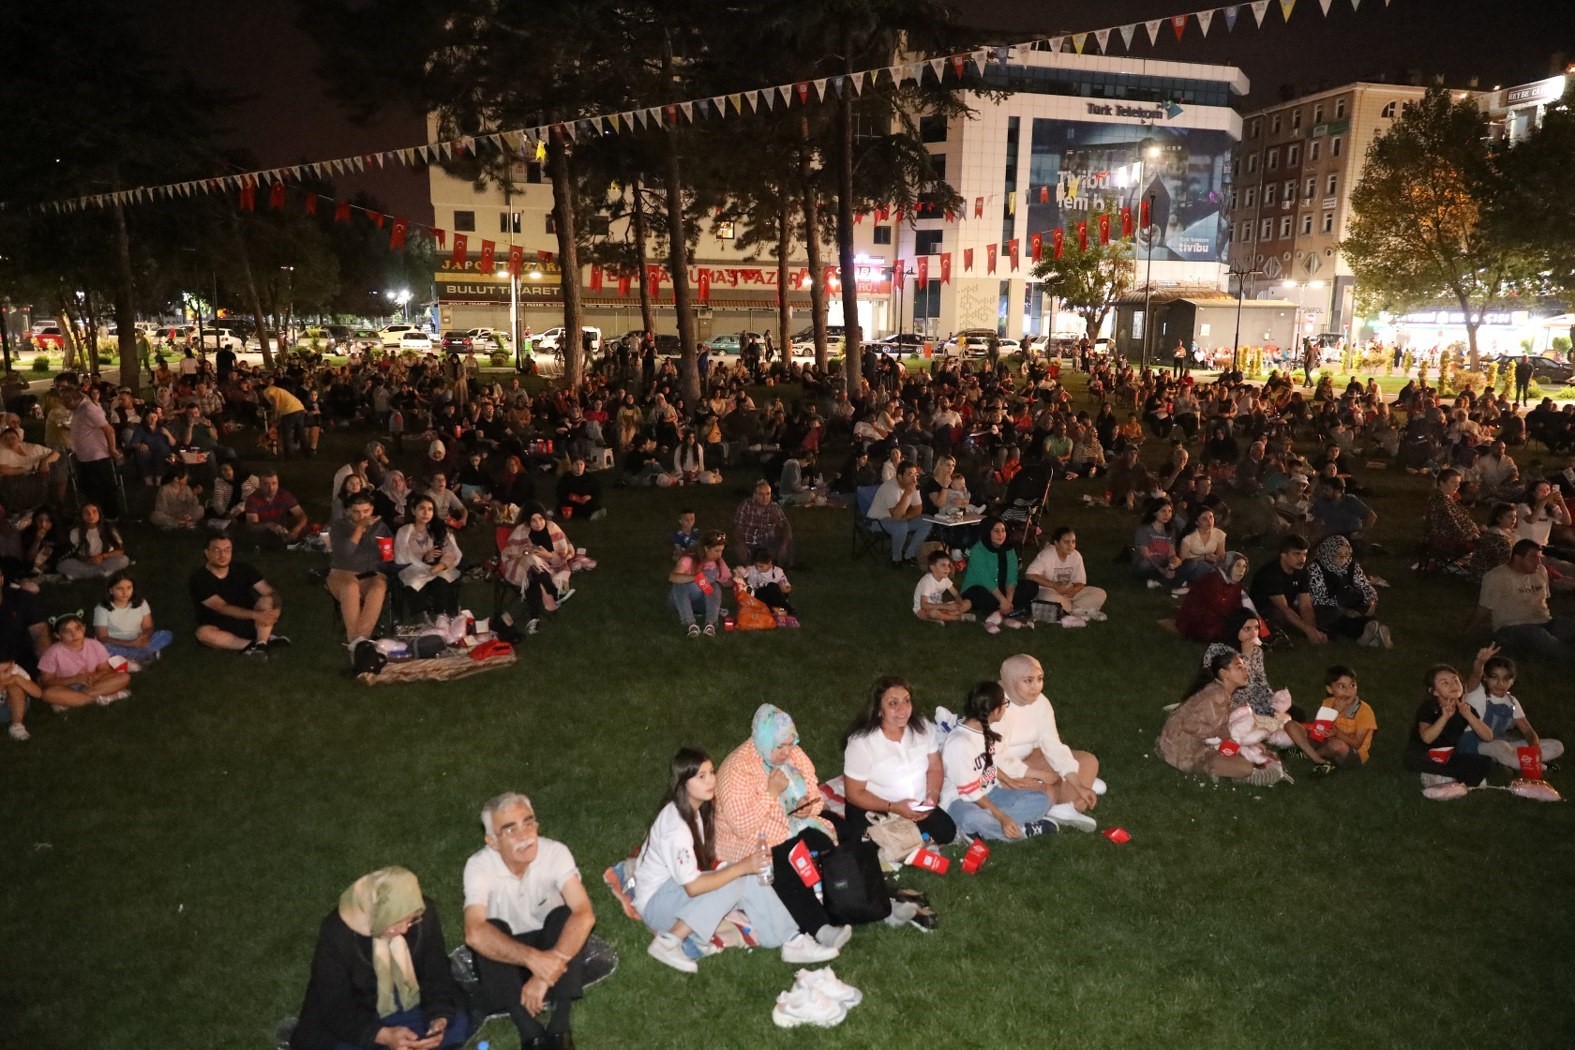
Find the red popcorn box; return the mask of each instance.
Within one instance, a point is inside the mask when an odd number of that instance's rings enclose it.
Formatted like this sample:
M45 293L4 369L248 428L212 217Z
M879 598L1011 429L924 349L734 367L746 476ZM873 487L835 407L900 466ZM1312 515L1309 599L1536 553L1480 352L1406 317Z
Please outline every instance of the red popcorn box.
M1218 751L1225 756L1233 756L1239 753L1240 746L1237 742L1230 740L1223 740L1218 746Z
M703 594L710 595L714 589L713 585L703 572L695 574L694 581Z
M1516 748L1521 774L1524 778L1534 780L1543 780L1544 771L1540 747L1528 745Z
M388 536L378 536L376 540L381 560L385 562L391 562L394 557L394 541L392 537Z
M1114 844L1121 845L1130 842L1132 836L1123 828L1118 826L1104 829L1101 834Z
M788 857L794 869L806 887L812 888L821 881L821 874L814 860L808 847L803 841L799 841L789 853Z
M1448 747L1436 747L1428 749L1428 755L1433 761L1441 764L1448 762L1454 750L1453 746Z
M1319 720L1308 724L1306 727L1309 738L1320 743L1326 741L1332 734L1334 730L1333 722Z
M922 848L915 853L910 862L914 866L940 875L944 875L949 871L950 861L939 853L929 849Z
M573 514L573 507L569 505L564 505L559 508L559 515L561 520L568 520L572 518Z
M991 854L991 850L982 839L975 839L970 845L964 855L962 863L962 869L966 874L974 875L984 866Z

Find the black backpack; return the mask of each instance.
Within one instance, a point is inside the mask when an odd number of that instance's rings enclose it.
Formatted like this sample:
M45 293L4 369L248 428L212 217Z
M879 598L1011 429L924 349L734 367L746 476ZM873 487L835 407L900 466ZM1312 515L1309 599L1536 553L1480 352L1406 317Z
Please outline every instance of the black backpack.
M379 650L374 642L364 640L356 645L353 655L354 670L356 674L377 674L387 665L387 657Z
M823 882L824 904L829 917L837 924L864 924L883 920L891 914L891 903L880 865L879 850L874 842L866 839L857 842L840 844L818 858Z

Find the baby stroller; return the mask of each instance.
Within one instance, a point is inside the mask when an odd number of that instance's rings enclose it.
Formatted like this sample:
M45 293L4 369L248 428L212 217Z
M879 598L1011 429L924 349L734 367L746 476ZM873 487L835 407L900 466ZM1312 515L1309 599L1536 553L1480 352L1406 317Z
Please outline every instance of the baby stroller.
M1039 544L1042 533L1040 522L1047 501L1052 480L1052 468L1042 461L1024 465L1009 483L1003 502L1000 517L1007 527L1007 543L1020 549L1035 549Z

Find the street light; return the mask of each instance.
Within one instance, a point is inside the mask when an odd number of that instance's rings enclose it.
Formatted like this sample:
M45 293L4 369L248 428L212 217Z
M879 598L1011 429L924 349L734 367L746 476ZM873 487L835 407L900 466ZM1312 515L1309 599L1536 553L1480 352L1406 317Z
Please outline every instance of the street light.
M1240 369L1239 355L1240 351L1240 332L1245 279L1249 277L1261 276L1263 271L1256 269L1244 270L1230 269L1228 274L1237 278L1237 292L1238 306L1232 352L1232 371L1237 373Z
M519 289L518 276L507 267L499 267L494 275L501 278L508 277L510 285L510 341L514 351L516 373L523 373L522 343L519 332Z
M897 309L894 330L899 335L905 330L902 321L904 311L903 304L907 277L916 276L916 270L900 269L897 265L893 265L893 281L896 286L897 300Z
M1286 280L1282 282L1282 288L1297 288L1297 299L1295 317L1295 333L1299 344L1303 337L1302 328L1302 314L1305 309L1303 291L1308 288L1318 289L1325 286L1325 282L1321 280L1315 280L1303 282L1292 280Z

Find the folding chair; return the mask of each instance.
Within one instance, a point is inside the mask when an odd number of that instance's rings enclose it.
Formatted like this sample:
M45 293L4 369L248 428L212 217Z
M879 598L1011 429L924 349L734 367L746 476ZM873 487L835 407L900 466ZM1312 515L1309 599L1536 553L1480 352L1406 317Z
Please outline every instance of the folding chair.
M519 588L505 578L502 563L502 554L516 525L500 525L495 527L494 536L496 552L484 565L484 578L492 584L493 592L492 617L497 618L512 605L521 599Z
M853 512L852 552L854 560L866 553L874 552L877 556L889 545L889 537L880 527L869 519L868 515L878 486L867 485L856 488Z
M1000 517L1007 527L1009 544L1025 551L1036 545L1040 534L1040 520L1047 502L1052 480L1052 472L1046 465L1037 463L1023 467L1009 484Z
M111 458L108 462L113 477L118 505L117 513L109 513L109 508L105 508L105 517L110 520L127 521L132 520L122 469ZM73 454L67 453L68 469L74 502L79 509L85 500L81 480L81 465Z

